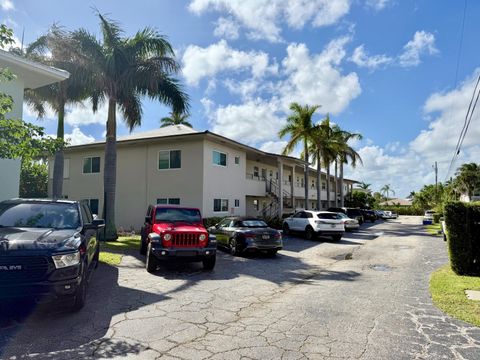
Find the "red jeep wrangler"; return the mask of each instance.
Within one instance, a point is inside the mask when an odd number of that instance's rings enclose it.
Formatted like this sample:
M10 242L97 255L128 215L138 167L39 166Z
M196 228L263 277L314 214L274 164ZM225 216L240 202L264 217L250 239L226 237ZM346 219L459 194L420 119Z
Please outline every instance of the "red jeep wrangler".
M170 259L193 261L202 261L205 270L211 270L215 267L217 242L214 235L209 235L203 224L201 214L199 209L168 205L149 205L145 219L145 223L141 231L141 242L140 253L146 256L146 270L151 273L157 269L160 261Z

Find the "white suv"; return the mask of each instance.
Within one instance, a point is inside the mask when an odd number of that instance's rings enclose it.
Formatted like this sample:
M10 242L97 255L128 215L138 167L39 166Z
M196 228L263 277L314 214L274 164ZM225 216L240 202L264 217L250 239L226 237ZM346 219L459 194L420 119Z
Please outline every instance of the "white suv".
M345 232L344 224L339 218L337 213L324 211L316 211L302 210L285 219L283 223L283 228L284 234L288 235L291 232L300 232L304 233L306 239L313 239L316 235L327 236L331 236L334 241L339 241Z

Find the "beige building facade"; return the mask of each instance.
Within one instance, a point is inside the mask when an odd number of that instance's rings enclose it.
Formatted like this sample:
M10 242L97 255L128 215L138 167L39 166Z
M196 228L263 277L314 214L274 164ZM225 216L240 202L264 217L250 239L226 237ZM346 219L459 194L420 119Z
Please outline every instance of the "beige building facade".
M204 217L221 217L229 215L268 216L278 216L305 207L303 175L304 162L296 158L264 152L208 131L199 132L182 125L177 125L128 136L118 139L117 154L116 222L125 230L138 230L142 225L148 204L175 204L200 208ZM88 200L93 212L102 215L103 199L104 141L89 144L69 147L65 150L64 197L79 200ZM308 202L308 208L318 208L316 202L316 171L310 168L310 190ZM328 207L326 203L326 176L322 172L322 203L319 208L324 209ZM345 195L350 191L355 181L344 179ZM53 172L53 161L49 161L50 174L49 191ZM331 206L335 206L335 192L331 191ZM333 191L334 181L333 176L330 180Z

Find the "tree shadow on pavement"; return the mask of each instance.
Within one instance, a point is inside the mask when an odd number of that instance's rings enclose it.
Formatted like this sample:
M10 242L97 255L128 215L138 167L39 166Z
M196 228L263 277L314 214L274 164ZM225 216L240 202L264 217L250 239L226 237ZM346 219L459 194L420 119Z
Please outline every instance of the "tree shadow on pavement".
M13 357L20 358L30 357L41 359L55 358L78 359L83 358L96 350L97 344L104 343L108 340L103 339L116 316L149 304L160 302L168 298L163 294L157 294L120 286L118 282L119 272L118 268L101 263L93 276L89 286L86 305L80 312L72 313L66 306L55 303L36 304L31 301L21 300L0 303L0 359ZM103 357L107 358L117 355L135 354L142 350L140 344L131 344L123 342L108 343ZM123 320L123 316L118 316L119 320Z

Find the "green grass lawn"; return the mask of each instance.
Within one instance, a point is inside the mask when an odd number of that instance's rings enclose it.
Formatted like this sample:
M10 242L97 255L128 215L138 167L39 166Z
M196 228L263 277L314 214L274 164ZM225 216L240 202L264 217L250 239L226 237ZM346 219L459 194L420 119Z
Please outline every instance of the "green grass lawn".
M456 275L451 269L449 265L446 265L433 272L430 279L430 290L434 304L444 312L456 318L480 327L480 301L467 300L464 290L480 290L480 277L462 276Z
M120 236L117 241L101 242L100 261L106 263L110 265L119 265L121 262L122 256L129 251L139 250L140 242L140 236Z
M432 235L441 236L442 236L442 234L438 232L441 231L441 224L433 224L431 225L426 225L425 228L428 233Z

